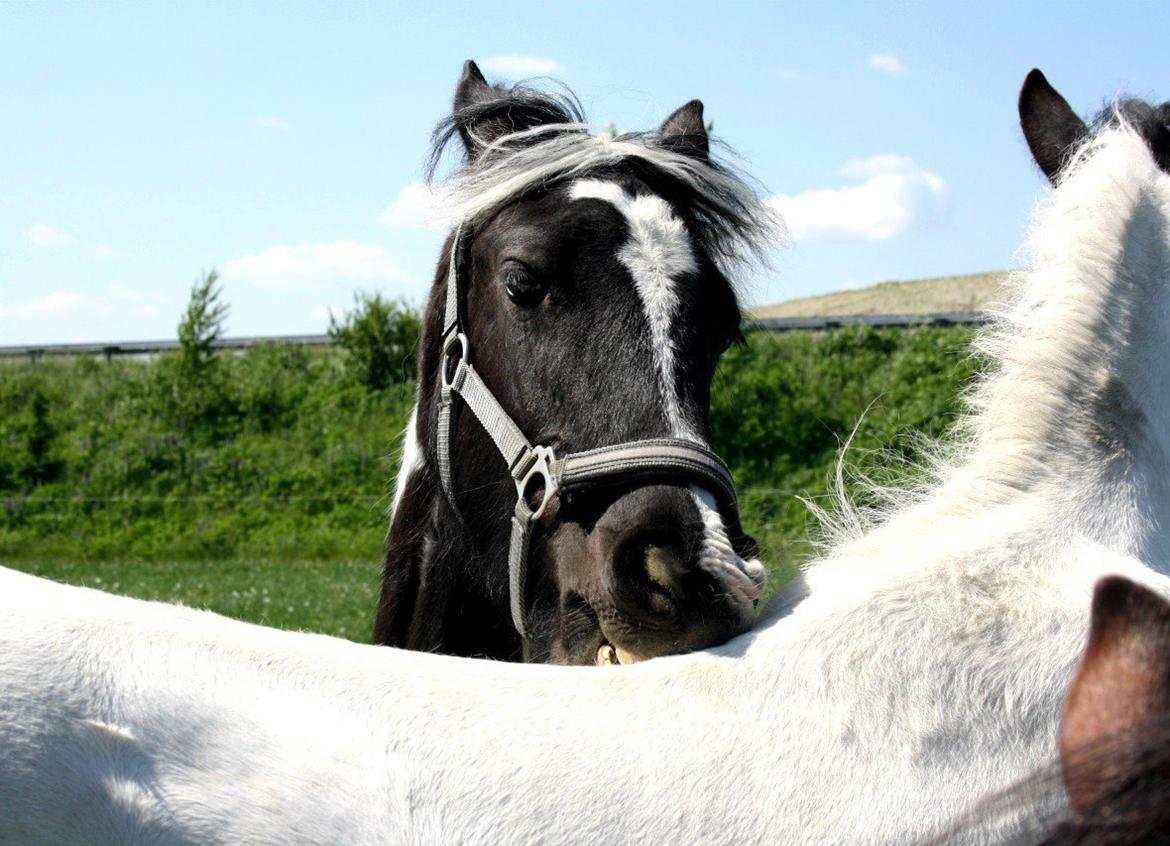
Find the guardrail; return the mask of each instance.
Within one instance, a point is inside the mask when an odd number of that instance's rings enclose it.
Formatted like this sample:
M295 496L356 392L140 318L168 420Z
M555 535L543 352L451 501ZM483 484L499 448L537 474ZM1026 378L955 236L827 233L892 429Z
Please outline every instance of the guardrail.
M863 326L901 328L925 326L979 325L987 322L989 318L986 313L978 311L949 312L916 314L878 314L836 315L808 317L758 318L748 320L748 325L776 332L829 330L846 326Z
M774 332L799 331L825 331L846 326L865 326L899 328L927 326L978 325L988 321L987 315L977 311L916 314L885 314L835 315L816 317L747 318L747 326ZM0 358L82 355L100 355L108 359L118 356L142 356L177 350L180 346L178 340L159 340L34 345L0 346ZM270 344L306 346L329 346L334 342L328 334L316 335L293 335L223 338L213 342L212 348L226 350L244 350Z
M151 355L179 349L180 345L177 340L159 340L155 341L131 341L34 345L0 346L0 357L22 357L37 358L43 356L76 355L104 355L107 359L117 356ZM231 350L243 350L266 345L326 346L334 342L328 334L320 335L295 335L222 338L215 341L211 345L214 349Z

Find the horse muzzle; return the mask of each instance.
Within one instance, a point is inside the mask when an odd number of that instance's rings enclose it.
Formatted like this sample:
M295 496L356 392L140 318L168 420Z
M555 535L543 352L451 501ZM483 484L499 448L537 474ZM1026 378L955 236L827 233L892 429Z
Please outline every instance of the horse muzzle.
M756 544L735 526L730 535L711 496L696 485L660 485L638 487L612 501L584 539L588 552L573 561L574 574L562 572L562 582L572 584L569 612L577 615L557 651L569 663L625 663L717 645L749 629L754 622L755 606L765 582L765 569L755 557ZM597 621L595 627L581 624L580 617Z

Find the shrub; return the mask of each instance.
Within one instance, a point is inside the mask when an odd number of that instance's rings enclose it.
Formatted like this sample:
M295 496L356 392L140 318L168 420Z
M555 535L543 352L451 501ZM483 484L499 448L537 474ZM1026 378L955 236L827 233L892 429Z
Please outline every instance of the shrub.
M403 301L387 299L376 293L359 292L355 297L355 308L338 321L330 312L329 334L344 352L347 370L357 382L374 391L384 390L393 385L414 379L416 374L416 351L421 321L419 313Z

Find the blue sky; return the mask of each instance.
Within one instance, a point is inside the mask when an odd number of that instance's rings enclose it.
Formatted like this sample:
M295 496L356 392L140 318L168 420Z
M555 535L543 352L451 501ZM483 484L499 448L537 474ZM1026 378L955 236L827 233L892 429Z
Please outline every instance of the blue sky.
M652 128L681 103L699 96L716 128L789 219L796 241L775 258L774 269L744 281L749 302L767 302L885 280L970 272L1013 266L1033 205L1045 192L1018 131L1014 99L1027 70L1038 65L1080 112L1092 112L1120 90L1157 99L1170 97L1165 58L1170 6L1164 2L1056 3L695 3L673 2L342 4L268 3L0 3L0 344L173 337L191 282L203 268L223 272L231 335L319 332L364 289L422 301L443 234L420 215L420 181L431 126L446 113L463 59L477 58L491 80L550 73L574 89L596 127Z

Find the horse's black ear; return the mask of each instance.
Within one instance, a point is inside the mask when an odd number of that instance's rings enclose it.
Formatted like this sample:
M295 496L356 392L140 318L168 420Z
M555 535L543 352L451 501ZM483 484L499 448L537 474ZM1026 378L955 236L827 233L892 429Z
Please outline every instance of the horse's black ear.
M478 107L500 98L502 92L488 83L476 63L469 59L464 64L461 76L456 88L453 103L455 121L468 158L473 160L484 147L499 137L514 130L509 122L498 117L492 118L481 114Z
M1074 808L1082 812L1110 799L1141 766L1146 732L1142 729L1170 717L1170 603L1148 589L1118 575L1102 579L1094 593L1088 646L1068 694L1061 725L1060 749L1065 783Z
M1088 128L1072 109L1068 103L1049 83L1040 70L1034 68L1026 78L1020 93L1018 106L1022 129L1034 159L1051 183L1055 184L1056 178L1070 154L1088 136Z
M496 96L492 88L487 82L478 66L474 61L469 59L464 63L460 79L457 85L454 98L454 111L459 111L478 102L492 98Z
M663 122L658 133L661 146L678 153L705 161L709 161L709 139L703 118L703 104L699 99L690 101L675 111Z

